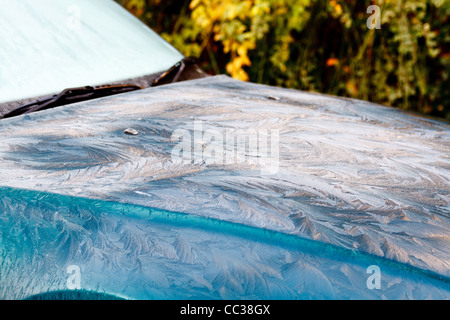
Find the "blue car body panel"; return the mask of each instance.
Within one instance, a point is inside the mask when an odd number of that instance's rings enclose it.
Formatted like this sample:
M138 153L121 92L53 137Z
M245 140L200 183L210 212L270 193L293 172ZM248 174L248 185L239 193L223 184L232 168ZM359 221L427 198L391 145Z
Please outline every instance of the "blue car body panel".
M132 299L450 299L450 128L447 124L407 114L398 110L360 101L242 82L225 76L215 76L161 86L70 105L0 121L0 299L23 299L37 294L70 289L73 266L79 271L78 288ZM266 159L251 149L252 139L262 133L268 137ZM226 142L229 133L248 138L246 143ZM374 286L373 270L379 270L379 286ZM225 159L220 156L229 153L235 157Z

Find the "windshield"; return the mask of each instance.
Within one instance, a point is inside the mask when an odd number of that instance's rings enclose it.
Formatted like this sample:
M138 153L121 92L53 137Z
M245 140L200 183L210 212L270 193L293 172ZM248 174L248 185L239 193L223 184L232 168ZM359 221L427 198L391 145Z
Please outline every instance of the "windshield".
M56 93L66 88L89 85L99 85L161 72L169 68L183 58L180 53L150 29L112 0L24 0L18 1L0 0L0 103L22 100Z

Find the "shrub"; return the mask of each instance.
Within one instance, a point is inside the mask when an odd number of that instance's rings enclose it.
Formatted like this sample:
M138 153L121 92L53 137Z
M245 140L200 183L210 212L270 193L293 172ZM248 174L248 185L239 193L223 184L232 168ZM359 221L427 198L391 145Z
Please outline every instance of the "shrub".
M450 119L450 83L449 79L450 61L450 0L380 0L375 3L381 9L380 29L368 27L367 20L373 17L371 11L367 12L368 7L374 3L368 1L346 0L198 0L185 1L181 6L179 1L169 0L117 0L167 40L185 55L199 57L203 63L203 68L210 73L226 73L237 79L356 98Z

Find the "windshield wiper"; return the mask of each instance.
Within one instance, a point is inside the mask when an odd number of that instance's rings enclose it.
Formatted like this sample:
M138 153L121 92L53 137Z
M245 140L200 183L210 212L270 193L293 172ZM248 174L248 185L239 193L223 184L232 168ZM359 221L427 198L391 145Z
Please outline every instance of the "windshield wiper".
M61 93L46 97L40 99L23 105L1 116L0 118L7 118L52 108L73 103L107 96L150 87L171 83L188 79L204 78L207 74L197 67L197 59L192 57L188 57L179 61L169 69L161 74L154 80L143 85L145 86L140 86L133 84L133 80L128 80L123 84L95 86L89 86L65 89Z
M73 103L107 96L141 89L142 87L135 85L129 85L115 85L93 86L89 86L74 88L69 88L64 90L60 93L52 96L40 99L34 102L23 105L2 116L3 118L7 118L42 110L48 109L64 105Z
M177 82L182 74L188 66L196 64L198 62L196 58L192 57L186 57L178 62L169 69L163 73L156 79L155 79L151 85L152 87L164 84Z

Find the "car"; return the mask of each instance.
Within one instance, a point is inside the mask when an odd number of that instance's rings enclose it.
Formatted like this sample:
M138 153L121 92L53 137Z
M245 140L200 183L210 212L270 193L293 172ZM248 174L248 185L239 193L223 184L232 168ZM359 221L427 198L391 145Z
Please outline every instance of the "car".
M0 253L0 298L5 300L36 299L223 300L428 299L450 299L450 125L371 102L240 81L225 75L206 75L194 60L184 56L115 2L106 0L38 1L2 1L0 25L0 79ZM188 306L179 313L200 312ZM239 311L231 306L223 312Z

